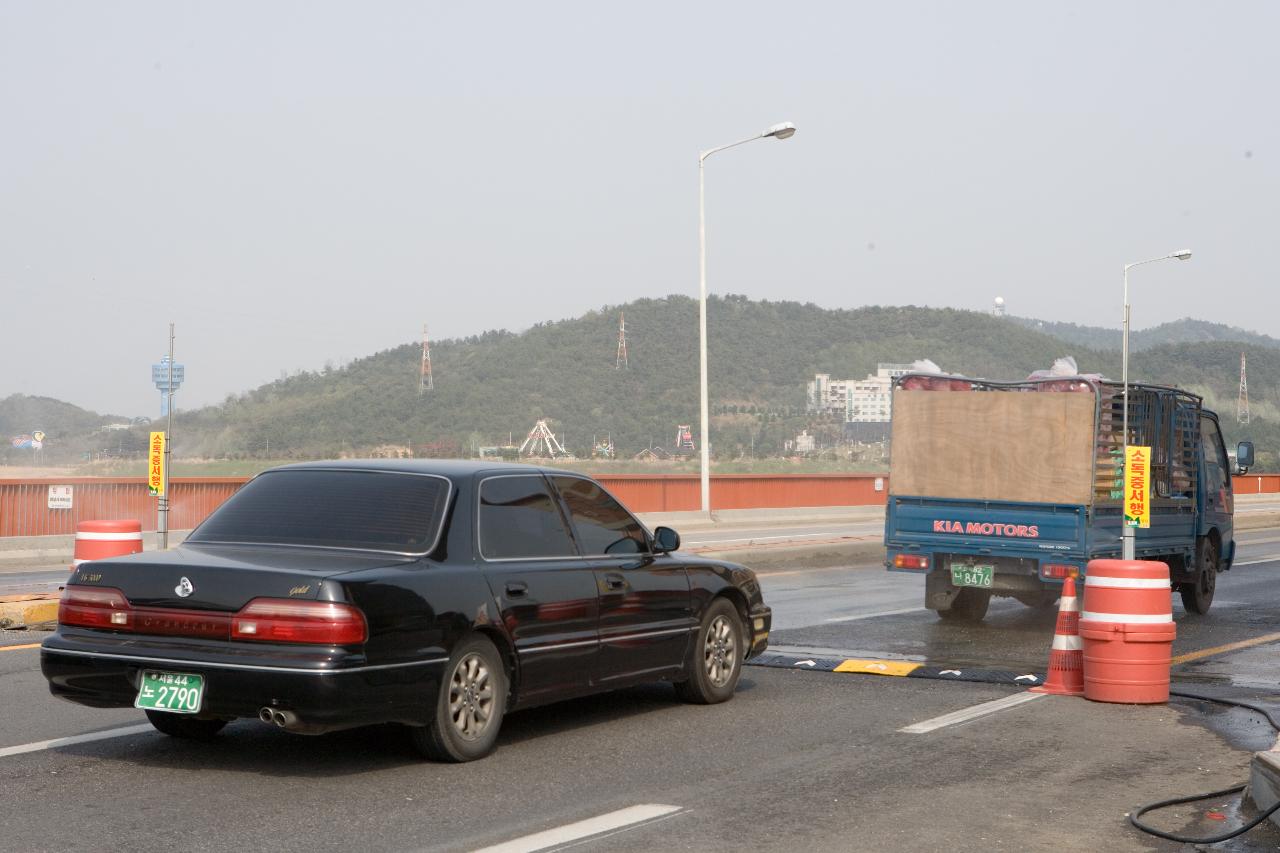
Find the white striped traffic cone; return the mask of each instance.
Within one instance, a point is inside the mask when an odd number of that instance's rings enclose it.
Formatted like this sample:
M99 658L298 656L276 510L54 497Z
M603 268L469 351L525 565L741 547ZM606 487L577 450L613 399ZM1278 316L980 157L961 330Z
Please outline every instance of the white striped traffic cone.
M1048 673L1044 685L1030 688L1032 692L1060 695L1078 696L1083 695L1084 690L1082 641L1079 635L1079 608L1077 602L1074 577L1067 577L1064 583L1050 656Z

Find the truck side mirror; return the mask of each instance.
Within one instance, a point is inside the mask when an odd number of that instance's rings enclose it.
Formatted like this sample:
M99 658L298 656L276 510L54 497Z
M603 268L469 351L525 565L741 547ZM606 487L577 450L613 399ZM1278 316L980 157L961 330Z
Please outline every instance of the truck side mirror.
M1238 474L1245 474L1254 464L1254 448L1252 442L1247 441L1243 441L1238 443L1236 454L1236 465Z

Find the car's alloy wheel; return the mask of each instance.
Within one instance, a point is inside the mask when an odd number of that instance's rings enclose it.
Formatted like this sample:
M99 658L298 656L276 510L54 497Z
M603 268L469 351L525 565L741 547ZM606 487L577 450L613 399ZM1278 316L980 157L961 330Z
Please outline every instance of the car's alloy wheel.
M450 721L456 733L465 740L474 740L481 736L492 722L495 701L494 682L491 672L480 654L472 652L464 658L454 670L450 684L448 704Z
M703 651L703 660L709 682L716 688L722 688L729 680L736 670L737 658L737 647L736 628L725 615L718 615L711 623L706 634Z
M716 598L708 607L700 623L691 657L688 661L684 680L677 681L675 685L678 696L685 701L698 704L712 704L725 701L732 697L740 676L746 644L746 636L742 618L733 603L725 598Z
M470 761L487 755L494 747L505 711L508 693L507 675L502 658L492 641L480 634L473 634L455 646L445 666L433 716L426 726L410 729L414 745L426 756L440 761L459 762Z

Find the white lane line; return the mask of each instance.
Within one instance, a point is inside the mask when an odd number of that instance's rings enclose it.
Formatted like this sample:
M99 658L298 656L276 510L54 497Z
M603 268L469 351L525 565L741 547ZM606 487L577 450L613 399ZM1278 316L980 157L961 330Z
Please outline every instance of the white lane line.
M926 608L918 607L910 608L882 611L825 619L824 623L835 623L855 621L885 616L902 615L920 612L924 612Z
M673 815L683 810L680 806L657 804L641 804L523 837L475 851L473 853L530 853L568 844L590 837L615 832L624 828L632 828L636 825Z
M916 734L929 732L989 715L1042 697L1050 694L1028 693L1015 694L957 711L899 729L898 732Z
M9 747L0 748L0 758L40 751L77 744L123 737L155 730L150 724L137 725L87 734L59 738Z

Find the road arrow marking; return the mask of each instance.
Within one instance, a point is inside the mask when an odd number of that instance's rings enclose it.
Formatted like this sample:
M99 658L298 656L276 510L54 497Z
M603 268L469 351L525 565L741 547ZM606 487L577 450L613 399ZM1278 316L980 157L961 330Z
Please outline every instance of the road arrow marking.
M938 674L943 675L948 675L961 676L963 671L957 670L943 670Z
M1034 682L1039 682L1039 677L1035 675L1027 674L1018 676L1014 679L1016 682L1020 682L1024 680L1028 680Z
M793 664L795 666L807 666L812 667L816 666L815 660L811 660L798 661Z

